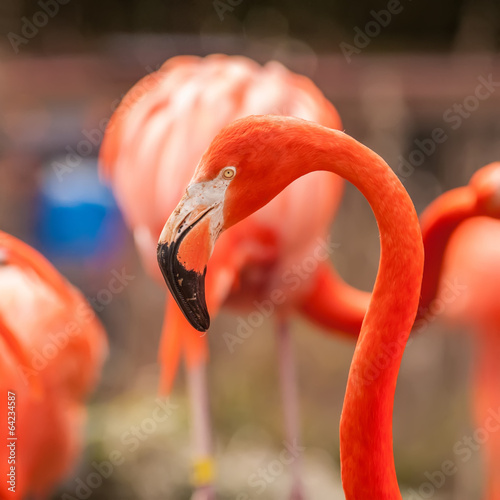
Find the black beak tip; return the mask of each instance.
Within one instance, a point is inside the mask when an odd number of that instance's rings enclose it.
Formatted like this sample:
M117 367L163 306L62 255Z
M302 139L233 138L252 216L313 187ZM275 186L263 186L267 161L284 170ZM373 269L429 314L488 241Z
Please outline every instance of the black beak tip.
M209 329L210 323L210 319L205 298L205 277L206 269L200 274L195 271L186 269L177 259L177 253L180 242L180 239L171 244L163 243L158 244L157 253L157 258L159 266L169 290L186 318L195 329L201 332L205 332Z
M210 319L208 315L207 314L206 318L200 318L200 320L198 324L192 324L195 329L199 331L204 333L204 332L208 331L208 330L210 326Z

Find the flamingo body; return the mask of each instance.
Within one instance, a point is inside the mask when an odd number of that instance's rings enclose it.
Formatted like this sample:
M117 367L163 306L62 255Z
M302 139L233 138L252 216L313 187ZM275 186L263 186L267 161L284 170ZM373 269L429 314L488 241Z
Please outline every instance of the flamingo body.
M443 278L438 296L446 303L446 316L448 320L474 328L483 322L492 322L500 325L500 258L499 254L500 244L500 221L486 217L474 217L461 223L451 236L446 251L446 257L443 268ZM459 288L452 300L446 293L446 283L455 283Z
M3 260L0 270L0 328L3 334L14 337L26 354L29 365L21 365L9 346L0 341L0 389L5 400L1 406L2 429L1 433L3 444L0 453L0 460L3 479L0 486L0 497L25 499L28 495L45 499L49 493L72 469L82 448L82 437L86 416L84 401L96 383L107 347L104 331L94 313L81 294L61 277L43 257L23 243L4 233L0 233L0 244ZM7 392L15 394L15 454L16 482L15 492L11 491L5 477L9 469L10 449L5 446L11 436L7 431ZM34 391L33 379L38 382Z
M463 325L473 334L474 348L473 381L472 386L473 417L478 428L486 429L489 437L484 444L483 454L486 477L484 499L489 500L500 500L500 430L494 417L500 408L500 253L500 221L485 217L474 217L463 222L454 232L448 244L443 272L443 284L452 283L457 289L454 294L450 294L449 287L442 285L438 296L446 307L446 319L449 323Z
M165 221L180 199L203 153L219 129L233 120L246 115L267 113L288 114L315 121L332 128L338 128L342 125L336 111L309 79L292 73L276 62L271 62L262 67L247 58L215 55L204 58L182 56L168 60L157 73L149 75L135 86L124 99L110 122L101 151L101 170L112 184L119 203L132 230L145 267L155 277L161 279L154 258L158 238ZM255 303L268 299L272 290L280 290L287 297L276 305L276 312L286 314L297 308L317 322L322 320L321 311L307 311L304 305L312 300L313 290L320 274L328 275L331 271L326 261L318 262L318 267L296 286L287 277L295 264L300 263L320 245L325 245L330 224L341 195L342 183L341 178L322 172L315 172L293 184L268 205L241 223L231 233L223 234L214 252L207 274L207 293L210 311L215 315L223 303L240 311L255 311ZM169 307L164 324L160 358L163 366L162 391L169 392L181 351L191 368L207 358L206 340L193 331L175 307Z

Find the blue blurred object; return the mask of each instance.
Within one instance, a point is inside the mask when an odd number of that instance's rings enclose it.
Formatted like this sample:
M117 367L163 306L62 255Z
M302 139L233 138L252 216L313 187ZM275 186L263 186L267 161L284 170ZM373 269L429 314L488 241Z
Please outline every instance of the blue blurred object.
M55 168L44 168L37 213L37 226L35 231L38 247L49 259L62 260L66 262L88 260L111 260L121 249L125 236L125 225L110 189L100 182L95 161L85 160L80 163L78 167L62 173Z

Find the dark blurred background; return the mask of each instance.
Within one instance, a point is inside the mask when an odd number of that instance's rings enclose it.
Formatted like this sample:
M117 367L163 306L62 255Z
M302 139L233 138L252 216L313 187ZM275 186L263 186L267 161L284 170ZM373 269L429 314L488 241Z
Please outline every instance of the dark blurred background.
M0 15L0 228L24 239L44 253L91 301L108 329L112 349L101 384L91 403L86 450L76 471L54 498L75 495L77 487L113 451L121 451L125 461L86 496L97 499L189 499L189 411L184 380L180 376L171 400L177 408L166 424L158 425L137 447L127 444L127 433L150 417L155 404L158 370L155 362L166 290L145 275L111 194L97 179L96 162L105 123L123 95L137 80L159 67L167 58L181 54L205 55L216 52L247 55L262 63L274 59L311 78L339 110L346 131L382 155L404 182L419 212L442 191L465 184L476 169L500 158L500 3L496 1L440 1L392 0L388 2L219 0L202 2L155 0L138 1L2 0ZM210 377L213 416L219 466L218 486L221 499L284 498L289 478L286 470L259 496L248 482L250 473L274 459L282 446L283 433L271 321L231 355L218 333L236 328L235 318L223 315L215 322L210 339L212 358ZM396 461L402 490L410 497L446 459L454 459L454 443L474 431L469 412L470 337L445 328L437 318L407 349L398 386L394 420ZM338 423L353 345L350 341L326 336L299 319L294 325L303 420L307 489L312 499L343 498L338 471ZM340 273L350 284L369 290L373 284L379 256L377 227L366 203L355 189L348 187L333 229L333 240L340 245L332 257ZM431 495L437 499L472 499L481 497L481 453L477 453ZM114 272L124 269L134 279L106 305L99 302L99 292L106 288ZM485 100L474 99L476 87L486 81L490 92Z

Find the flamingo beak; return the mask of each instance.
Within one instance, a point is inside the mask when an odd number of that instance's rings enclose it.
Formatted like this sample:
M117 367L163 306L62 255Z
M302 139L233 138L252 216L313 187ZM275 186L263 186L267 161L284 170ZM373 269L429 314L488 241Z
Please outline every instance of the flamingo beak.
M205 283L206 265L211 254L216 240L220 232L219 224L213 224L219 218L215 215L221 212L221 202L206 204L206 197L199 194L191 195L187 192L169 218L160 236L157 249L157 257L159 266L169 289L185 317L194 328L201 332L207 331L210 325L210 320L205 297Z

